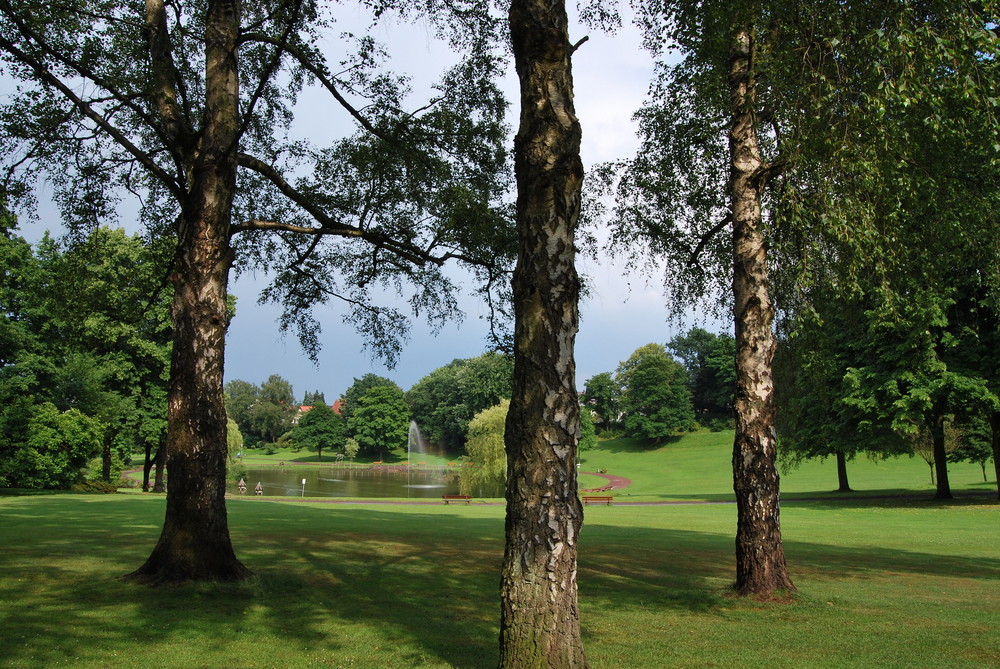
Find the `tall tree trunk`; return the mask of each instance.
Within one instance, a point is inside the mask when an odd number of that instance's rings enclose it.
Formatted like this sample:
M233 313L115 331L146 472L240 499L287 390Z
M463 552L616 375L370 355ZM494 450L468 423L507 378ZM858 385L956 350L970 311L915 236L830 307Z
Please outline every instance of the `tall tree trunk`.
M934 456L934 470L937 474L937 478L935 499L953 499L950 487L947 465L947 454L945 446L945 417L942 412L934 417L932 424L932 433Z
M102 480L111 483L112 455L112 438L109 433L103 438L102 455Z
M152 450L151 443L147 442L144 448L144 458L143 471L142 492L148 492L150 488L150 473L153 465Z
M580 632L577 596L577 540L584 514L577 494L576 449L580 435L579 408L575 384L574 342L578 326L579 280L575 269L574 230L578 218L583 171L579 153L581 130L574 111L567 15L562 0L513 0L509 14L512 42L521 91L520 127L515 142L515 167L518 188L517 213L519 255L513 281L515 312L515 362L512 399L506 422L505 443L508 460L506 544L501 581L500 667L513 669L587 667Z
M168 454L170 473L165 519L161 536L147 562L127 577L147 582L194 580L240 580L251 573L236 557L230 539L225 501L226 431L227 420L223 399L223 368L225 335L228 324L226 292L232 253L229 244L230 219L236 180L236 150L238 127L238 91L236 47L239 20L236 0L215 0L209 3L206 22L206 109L202 144L192 163L189 192L178 220L178 248L174 270L173 343L168 419Z
M998 500L1000 500L1000 412L993 412L990 416L992 443L993 458L997 484L998 492L997 491Z
M158 447L154 460L156 469L153 488L153 492L162 493L166 491L166 461L167 451L165 443L161 443Z
M846 455L842 452L837 452L836 457L837 461L838 483L838 492L852 492L849 483L847 469L847 462Z
M744 595L770 596L775 590L795 590L787 571L781 537L779 517L779 480L776 462L772 368L775 343L772 327L774 311L769 295L765 241L762 226L761 191L765 172L754 122L754 84L751 59L754 45L750 31L737 31L731 46L729 82L733 115L729 140L731 167L730 181L734 244L734 279L736 350L735 438L733 459L734 483L738 512L736 544L736 591Z

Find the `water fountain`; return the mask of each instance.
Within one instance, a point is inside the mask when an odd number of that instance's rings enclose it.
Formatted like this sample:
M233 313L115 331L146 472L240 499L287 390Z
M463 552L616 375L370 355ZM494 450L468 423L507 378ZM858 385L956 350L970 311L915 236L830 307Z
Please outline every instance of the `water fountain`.
M415 467L414 456L426 455L426 445L420 432L418 425L415 421L411 421L408 432L407 455L407 488L409 497L409 490L413 488L421 488L425 489L436 488L443 488L446 484L444 478L443 472L436 475L431 472L430 483L418 484L412 484L412 474Z

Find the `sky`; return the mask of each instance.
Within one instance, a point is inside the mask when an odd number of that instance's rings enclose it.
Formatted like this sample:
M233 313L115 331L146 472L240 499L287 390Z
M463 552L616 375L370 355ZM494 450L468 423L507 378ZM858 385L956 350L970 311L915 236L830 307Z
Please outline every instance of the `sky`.
M416 321L394 369L388 369L365 348L364 338L342 322L336 303L320 307L314 312L322 327L322 349L315 364L307 358L293 334L281 335L277 323L280 307L257 304L257 297L269 277L246 272L230 283L230 292L237 297L237 311L227 337L226 380L240 379L258 384L277 373L290 382L299 399L307 391L322 391L330 402L364 374L373 373L392 379L405 390L437 368L457 358L473 357L486 351L486 324L481 306L470 296L461 301L467 317L460 323L449 323L434 337L424 323ZM597 373L612 371L637 348L652 342L663 343L694 324L718 332L729 327L693 314L682 324L670 323L660 277L626 273L622 262L604 255L597 260L579 256L578 268L590 287L580 306L581 322L576 344L577 386L581 391L586 380ZM652 57L641 48L638 32L627 26L613 36L575 24L571 29L571 42L590 35L573 57L576 111L583 128L582 156L585 168L601 162L630 156L636 148L635 125L630 118L645 96L652 72ZM428 82L447 58L447 52L431 38L426 26L398 24L384 29L383 40L393 45L393 57L428 73ZM302 94L297 110L297 131L321 143L323 134L339 132L328 112L329 100L314 88ZM511 65L503 86L510 101L518 100L517 82ZM22 233L29 239L38 239L45 224L25 224L22 217ZM510 126L516 128L516 105L512 105ZM40 217L51 228L52 215ZM419 77L413 86L419 90Z

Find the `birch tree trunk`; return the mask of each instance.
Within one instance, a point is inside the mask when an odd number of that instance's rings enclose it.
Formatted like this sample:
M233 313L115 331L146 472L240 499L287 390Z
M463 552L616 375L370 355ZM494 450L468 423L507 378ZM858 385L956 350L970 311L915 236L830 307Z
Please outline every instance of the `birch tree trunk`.
M561 0L513 0L509 15L513 47L521 91L520 127L515 142L515 167L518 188L517 213L519 255L513 281L515 312L515 361L512 399L506 423L505 444L508 460L506 543L501 582L500 668L587 667L581 640L577 599L577 539L582 523L582 507L577 494L576 449L580 434L578 402L575 385L574 341L578 326L579 280L575 269L574 230L578 218L583 171L579 153L581 130L574 112L567 16Z
M175 290L173 305L173 344L169 395L168 450L169 475L166 514L162 533L147 562L127 578L153 583L193 579L229 581L245 578L251 572L236 558L230 539L224 495L227 447L226 432L227 421L223 397L224 348L228 317L226 302L228 275L232 257L229 241L231 212L236 183L236 149L238 129L238 86L236 48L239 18L236 0L216 0L209 3L206 26L206 101L204 130L189 173L190 184L178 222L178 247L172 279Z
M734 487L738 511L736 546L736 591L744 595L768 596L778 590L795 590L785 563L779 521L779 481L776 460L772 366L775 344L772 325L775 312L769 295L766 249L762 223L761 193L765 171L754 121L754 83L752 65L753 41L750 31L739 30L731 46L729 81L733 114L729 139L731 166L730 180L734 243L734 287L736 336L736 385L735 404L736 432L733 457Z

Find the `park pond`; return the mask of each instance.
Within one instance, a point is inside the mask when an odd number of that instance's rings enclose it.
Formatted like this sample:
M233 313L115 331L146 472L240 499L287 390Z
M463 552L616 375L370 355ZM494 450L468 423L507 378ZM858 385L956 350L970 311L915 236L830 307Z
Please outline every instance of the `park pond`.
M377 466L368 468L344 466L316 467L285 466L265 468L248 468L244 477L246 484L246 495L252 495L259 482L265 496L371 498L438 498L442 495L459 493L458 474L438 467ZM227 491L231 494L240 495L236 481L229 481Z

